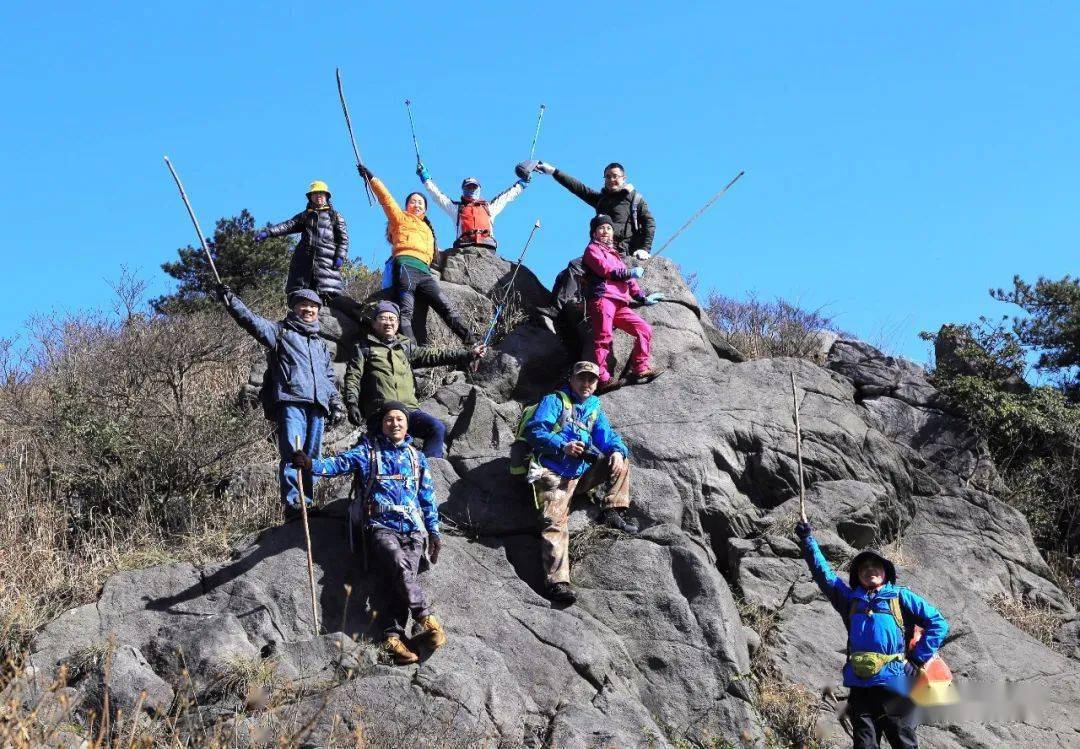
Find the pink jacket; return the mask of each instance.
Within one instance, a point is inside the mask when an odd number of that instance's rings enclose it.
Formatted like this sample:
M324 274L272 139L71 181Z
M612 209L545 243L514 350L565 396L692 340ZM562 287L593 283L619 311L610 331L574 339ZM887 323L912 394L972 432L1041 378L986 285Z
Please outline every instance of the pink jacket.
M582 260L589 273L591 284L585 298L590 299L608 298L617 301L628 302L632 299L639 299L644 296L635 278L630 277L630 270L617 250L613 247L594 240L587 246Z

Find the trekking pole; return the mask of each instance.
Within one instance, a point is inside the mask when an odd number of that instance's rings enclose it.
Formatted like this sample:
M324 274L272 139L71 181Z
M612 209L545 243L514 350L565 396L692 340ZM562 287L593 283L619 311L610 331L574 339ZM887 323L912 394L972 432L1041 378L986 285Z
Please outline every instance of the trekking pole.
M534 159L535 151L542 120L546 108L545 104L541 104L539 110L536 126L530 152L529 160L531 161Z
M306 501L303 488L302 470L297 469L296 476L301 508L301 514L305 537L307 556L307 568L309 583L311 605L314 625L314 635L319 636L319 625L315 589L312 549L308 520ZM294 447L298 452L301 448L300 435L295 435L294 440Z
M200 242L208 261L217 283L221 285L221 280L197 219L195 215L180 179L178 175L167 156L165 156L164 160L178 188L183 201L193 223Z
M421 163L421 159L411 106L411 102L409 99L405 99L405 104L408 114L414 149L418 164Z
M716 201L726 193L729 188L745 174L745 171L740 171L725 187L713 196L694 214L663 244L659 250L652 255L647 263L658 256L689 226L698 218Z
M798 467L798 475L800 506L800 516L803 523L807 522L805 502L805 483L802 457L801 438L801 429L799 413L799 406L794 375L790 373L793 400L796 441L796 448Z
M482 345L487 346L494 331L498 321L512 291L514 281L523 261L524 257L536 231L542 226L539 217L535 223L520 254L513 272L507 284L507 288L502 300L496 309L494 315L483 340Z
M357 166L362 166L362 160L355 139L351 123L351 119L344 94L340 68L336 68L336 75L339 97L343 111L346 124ZM363 178L363 180L369 206L372 206L372 196L371 189L366 178Z

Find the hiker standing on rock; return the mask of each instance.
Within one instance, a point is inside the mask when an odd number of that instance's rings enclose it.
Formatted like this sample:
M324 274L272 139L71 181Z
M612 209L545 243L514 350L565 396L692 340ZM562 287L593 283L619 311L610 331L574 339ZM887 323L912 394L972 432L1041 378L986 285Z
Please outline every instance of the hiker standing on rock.
M279 468L280 493L287 521L300 515L297 471L288 464L298 436L306 453L320 455L325 416L329 416L332 425L340 422L344 412L340 395L335 387L331 355L319 332L320 296L310 288L294 291L289 296L290 311L281 322L272 322L254 313L226 285L220 284L217 291L229 314L269 352L268 381L263 381L262 398L265 412L276 421L279 453L281 457ZM310 508L315 477L308 473L303 476L306 500Z
M543 397L523 426L522 435L532 451L527 477L533 488L536 505L541 514L541 542L547 596L554 602L568 605L574 603L576 595L570 584L568 519L573 496L598 492L603 509L602 522L626 533L638 533L637 521L624 515L629 505L630 476L627 446L612 428L595 394L600 369L592 362L582 361L574 365L569 382L558 391Z
M284 222L272 225L256 233L254 239L257 244L268 238L298 233L302 235L295 249L290 265L286 289L287 294L300 289L313 289L325 298L332 298L344 293L344 285L340 271L348 256L349 239L344 218L333 207L330 201L331 193L325 181L311 181L307 194L308 204L306 209Z
M446 642L446 634L431 609L418 577L425 546L424 533L428 536L428 552L431 564L437 563L443 545L435 493L426 457L413 447L407 432L408 412L404 404L387 400L375 414L380 430L367 436L353 448L337 456L312 460L304 451L295 451L292 464L315 475L330 476L356 473L365 489L363 496L350 507L350 524L363 519L369 547L376 566L392 584L394 602L381 614L386 622L381 647L396 664L405 665L419 661L416 649L436 650ZM414 621L414 635L407 644L404 639L410 611Z
M415 389L413 367L455 366L468 365L486 355L487 347L479 344L471 348L445 349L428 346L420 346L399 334L399 308L390 301L382 301L377 305L369 333L357 342L356 350L348 365L345 376L345 401L350 421L358 426L367 418L377 416L386 401L397 401L407 407L408 433L424 440L424 452L427 457L442 458L445 453L445 425L437 418L420 409ZM378 428L369 428L369 432L376 433Z
M803 522L796 525L796 533L802 542L804 556L815 581L825 596L842 617L848 630L848 659L843 670L844 685L850 688L847 712L852 724L854 749L877 748L883 734L894 749L914 749L917 745L914 705L908 697L914 679L941 646L948 630L948 623L937 610L921 597L896 584L896 567L883 556L873 551L861 551L851 562L847 584L833 572L813 536L811 524ZM916 626L923 630L916 643L909 648Z
M426 215L427 199L419 192L410 193L406 198L404 212L398 205L384 184L363 165L358 165L358 171L369 183L388 219L386 235L392 249L392 256L384 272L390 275L390 284L400 311L400 331L413 341L417 340L411 324L417 296L423 298L461 340L471 344L475 339L457 310L446 300L432 271L431 264L438 250L433 228Z
M494 252L497 248L493 225L495 218L506 206L523 192L531 176L530 171L489 202L481 196L481 183L474 177L466 177L461 184L462 194L458 201L454 201L442 193L422 163L418 163L416 172L422 183L438 206L455 222L456 238L453 247L480 247Z
M596 210L597 215L606 215L611 217L614 231L613 246L624 256L632 255L640 261L649 259L655 232L655 221L644 199L626 179L624 166L616 161L609 164L604 169L604 187L599 191L584 185L581 181L542 161L537 163L536 170L551 176L568 190Z
M583 257L587 287L586 294L586 306L593 336L593 357L599 368L599 393L604 393L622 384L613 378L607 367L607 359L612 347L614 329L620 329L632 335L635 340L629 363L628 383L633 384L649 382L662 373L650 367L652 327L630 307L631 300L650 306L662 300L665 296L659 292L645 296L636 281L644 275L644 267L629 268L614 246L614 231L612 219L605 215L598 215L590 221L590 240Z

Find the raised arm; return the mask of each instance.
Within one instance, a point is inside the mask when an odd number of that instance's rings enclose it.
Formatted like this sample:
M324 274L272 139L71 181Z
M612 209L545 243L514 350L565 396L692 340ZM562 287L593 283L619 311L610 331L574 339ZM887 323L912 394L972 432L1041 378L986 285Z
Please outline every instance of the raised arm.
M601 195L600 191L590 188L577 179L566 173L557 169L552 174L553 178L572 193L591 206L595 208L599 201Z
M453 220L457 221L457 207L452 200L448 197L439 189L434 180L430 178L423 181L423 185L437 205Z
M519 179L501 193L496 196L489 204L489 210L492 218L498 215L505 207L522 193L527 185L525 180Z
M371 176L369 180L369 184L378 201L383 209L385 214L392 225L396 226L401 223L402 213L401 209L385 185L377 177Z
M280 326L256 314L245 305L240 298L229 290L225 290L222 296L226 309L230 315L242 328L250 334L261 344L271 350L276 349L280 333Z
M806 535L802 537L804 558L816 583L829 602L843 616L847 616L851 591L847 584L834 573L821 551L816 540L809 531L809 525L805 523ZM799 527L805 524L799 524L796 529L799 533Z

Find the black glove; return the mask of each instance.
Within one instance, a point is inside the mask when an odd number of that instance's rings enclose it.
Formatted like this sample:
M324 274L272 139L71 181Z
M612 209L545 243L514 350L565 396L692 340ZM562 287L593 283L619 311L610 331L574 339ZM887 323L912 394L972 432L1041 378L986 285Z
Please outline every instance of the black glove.
M604 454L596 447L593 445L586 446L584 454L581 456L584 461L591 464L601 461L605 458Z
M429 542L428 555L431 565L436 564L440 555L443 544L441 537L433 535L429 535Z
M221 283L217 283L215 287L215 294L220 301L227 304L229 297L233 296L233 293L231 289L227 284Z
M807 539L812 534L813 528L809 522L798 522L795 526L796 535L803 540Z
M531 176L538 166L539 162L535 160L530 160L519 163L515 167L515 173L517 177L527 182L531 180Z
M293 453L292 460L292 465L299 470L306 471L311 471L313 463L310 457L302 450L297 450Z
M368 168L362 164L357 164L357 170L359 174L362 178L366 180L370 180L374 176Z
M354 403L348 406L348 419L353 425L358 427L363 423L363 419L359 405Z

